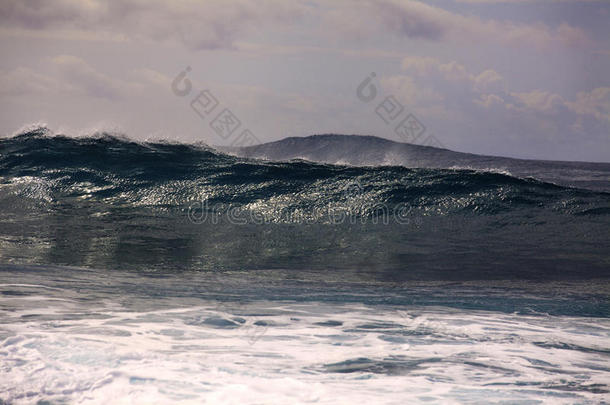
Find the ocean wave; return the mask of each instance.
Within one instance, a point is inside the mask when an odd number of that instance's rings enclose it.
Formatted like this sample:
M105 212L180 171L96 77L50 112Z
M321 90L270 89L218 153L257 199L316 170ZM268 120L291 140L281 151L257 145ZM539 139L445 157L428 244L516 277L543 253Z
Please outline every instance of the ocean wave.
M393 167L350 167L301 161L273 162L234 157L203 145L162 142L137 142L116 134L98 133L88 137L74 138L52 134L47 128L41 127L19 135L1 140L0 175L3 179L1 199L11 195L43 202L85 200L114 204L131 204L135 206L180 207L195 202L204 202L211 207L230 206L263 211L300 211L313 212L327 207L351 209L379 205L390 208L402 203L410 207L438 213L492 213L523 208L543 206L572 213L592 212L607 200L608 195L551 184L530 178L514 177L507 171L490 168L483 170L472 167L443 169Z
M259 269L263 268L318 269L364 269L371 272L386 272L385 277L461 279L488 277L500 278L573 277L598 277L608 273L607 246L610 217L610 193L565 186L490 170L415 168L400 166L345 166L299 160L269 161L233 156L203 145L166 142L138 142L106 132L75 138L54 134L44 128L38 128L0 141L0 263L37 263L134 269Z

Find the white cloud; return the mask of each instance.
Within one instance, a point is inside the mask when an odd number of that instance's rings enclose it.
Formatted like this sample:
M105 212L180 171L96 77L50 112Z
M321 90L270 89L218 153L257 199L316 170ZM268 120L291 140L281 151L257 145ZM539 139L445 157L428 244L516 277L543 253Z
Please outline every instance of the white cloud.
M381 78L381 83L384 89L388 90L388 94L394 94L400 98L401 102L411 106L421 106L437 105L444 101L444 95L434 89L427 87L422 87L417 85L412 77L401 75L395 75Z
M610 88L602 87L578 94L574 100L568 100L555 93L538 89L524 92L510 91L507 82L499 72L489 69L477 74L456 61L444 62L437 59L426 57L419 58L410 56L402 60L403 74L380 78L385 92L393 94L426 122L433 122L437 127L451 130L443 136L449 144L456 132L471 139L474 144L496 143L505 144L508 152L513 148L514 154L521 153L523 143L552 151L551 143L558 142L564 145L576 144L584 133L591 139L604 139L610 130ZM495 139L490 138L488 134L494 134Z
M486 70L474 78L474 87L477 92L484 93L500 93L506 91L507 85L505 80L500 74L493 70Z
M569 101L554 93L537 89L527 92L510 92L505 78L496 71L489 69L477 74L470 73L465 66L455 61L444 63L435 58L410 56L404 58L401 65L406 75L392 76L381 81L393 88L404 91L405 97L414 101L413 94L422 94L433 91L440 95L436 100L445 100L453 98L462 102L469 100L476 100L476 104L485 106L498 105L501 99L506 107L517 111L528 112L557 113L566 108L579 115L589 115L601 120L610 120L610 87L597 88L589 92L580 92L574 101ZM400 85L409 82L409 86ZM457 89L460 94L454 94Z
M515 98L513 99L518 100L517 106L512 107L524 111L531 110L546 113L554 113L559 112L560 109L566 105L565 100L558 95L547 91L534 90L529 92L516 93L514 92L509 94Z
M610 87L600 87L588 92L582 92L578 93L576 100L572 102L568 102L567 105L570 109L579 114L584 115L590 115L600 120L610 122Z
M474 103L488 109L499 107L505 105L505 100L501 97L495 94L482 94L479 99L474 99Z

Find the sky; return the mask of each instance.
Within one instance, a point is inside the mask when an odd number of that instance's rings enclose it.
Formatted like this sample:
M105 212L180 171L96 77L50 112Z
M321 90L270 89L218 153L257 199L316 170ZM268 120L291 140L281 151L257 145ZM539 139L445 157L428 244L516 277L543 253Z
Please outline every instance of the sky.
M78 136L103 131L121 133L133 139L202 142L211 145L241 145L278 140L286 137L328 133L373 135L397 141L419 143L432 138L446 148L466 152L524 158L610 162L610 0L448 0L443 1L369 0L0 0L0 135L10 136L34 124L45 124L53 131Z

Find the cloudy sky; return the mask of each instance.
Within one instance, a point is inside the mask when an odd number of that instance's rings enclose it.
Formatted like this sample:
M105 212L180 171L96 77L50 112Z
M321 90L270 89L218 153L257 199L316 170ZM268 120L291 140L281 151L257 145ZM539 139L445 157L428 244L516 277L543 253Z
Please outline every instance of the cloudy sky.
M424 2L405 0L54 0L1 0L0 5L0 134L9 135L32 123L45 123L53 130L79 136L98 130L120 131L136 139L172 139L222 145L234 143L246 131L261 142L320 133L371 134L399 141L406 138L394 129L409 113L445 146L455 150L516 157L610 162L610 0L453 0ZM226 132L214 130L214 121L226 123ZM370 76L371 81L360 87L368 97L358 97L357 88Z

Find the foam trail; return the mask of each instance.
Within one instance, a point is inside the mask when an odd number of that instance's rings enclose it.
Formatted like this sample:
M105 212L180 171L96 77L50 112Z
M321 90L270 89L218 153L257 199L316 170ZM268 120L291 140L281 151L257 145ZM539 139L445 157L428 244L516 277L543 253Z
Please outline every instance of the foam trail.
M10 403L64 402L89 404L116 403L216 403L253 404L318 403L329 404L368 400L378 403L478 402L551 400L555 403L596 403L608 393L608 358L610 351L610 322L606 319L553 316L528 316L446 308L396 307L374 307L358 304L252 302L248 304L202 300L197 305L139 312L107 301L86 306L76 300L54 301L42 295L28 297L28 303L21 303L23 297L1 298L0 306L27 309L2 313L0 356L3 366L0 387L0 397Z

